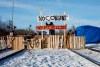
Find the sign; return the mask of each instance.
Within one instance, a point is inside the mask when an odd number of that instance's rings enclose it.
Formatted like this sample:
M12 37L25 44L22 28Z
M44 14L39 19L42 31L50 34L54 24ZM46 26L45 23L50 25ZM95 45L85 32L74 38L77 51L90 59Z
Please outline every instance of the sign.
M36 30L49 30L47 29L51 30L58 29L63 30L61 29L66 29L66 25L56 26L52 26L54 25L50 26L36 26Z
M38 22L42 22L49 21L63 21L67 20L68 16L67 15L63 15L59 16L55 15L53 16L40 16L36 19L38 19Z

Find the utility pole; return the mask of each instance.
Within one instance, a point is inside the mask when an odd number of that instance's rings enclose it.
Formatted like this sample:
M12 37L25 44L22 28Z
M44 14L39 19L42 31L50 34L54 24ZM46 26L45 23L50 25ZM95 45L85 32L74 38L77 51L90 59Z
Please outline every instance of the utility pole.
M32 25L29 25L29 36L31 33L31 29Z
M9 23L10 35L14 36L13 35L13 31L14 27L13 22L13 18L14 8L14 3L13 1L12 10L12 19L8 21L10 22Z
M13 19L14 7L14 3L13 1L12 12L12 28L13 26Z

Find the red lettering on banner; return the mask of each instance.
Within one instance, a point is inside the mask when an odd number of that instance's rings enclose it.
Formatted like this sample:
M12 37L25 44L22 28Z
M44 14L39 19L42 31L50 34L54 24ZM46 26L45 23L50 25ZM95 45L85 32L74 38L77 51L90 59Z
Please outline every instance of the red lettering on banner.
M50 29L48 30L60 29L66 29L66 25L62 25L60 26L36 26L36 30L47 30Z

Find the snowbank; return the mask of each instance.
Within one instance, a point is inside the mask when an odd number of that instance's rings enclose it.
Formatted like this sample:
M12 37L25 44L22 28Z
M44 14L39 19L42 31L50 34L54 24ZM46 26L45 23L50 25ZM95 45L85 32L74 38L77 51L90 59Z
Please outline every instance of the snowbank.
M59 49L61 50L53 49L48 50L50 49L43 49L41 50L35 50L27 51L23 54L20 56L12 58L7 61L2 65L0 67L99 67L93 63L89 61L74 53L67 49Z

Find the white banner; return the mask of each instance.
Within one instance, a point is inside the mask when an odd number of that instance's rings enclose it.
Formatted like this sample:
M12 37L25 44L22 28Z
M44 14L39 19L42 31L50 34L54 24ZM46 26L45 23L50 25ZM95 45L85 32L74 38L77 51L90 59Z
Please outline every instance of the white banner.
M53 16L40 16L37 18L38 22L42 22L49 21L64 21L69 20L68 14L67 16L65 15L63 15L59 16L55 15Z

